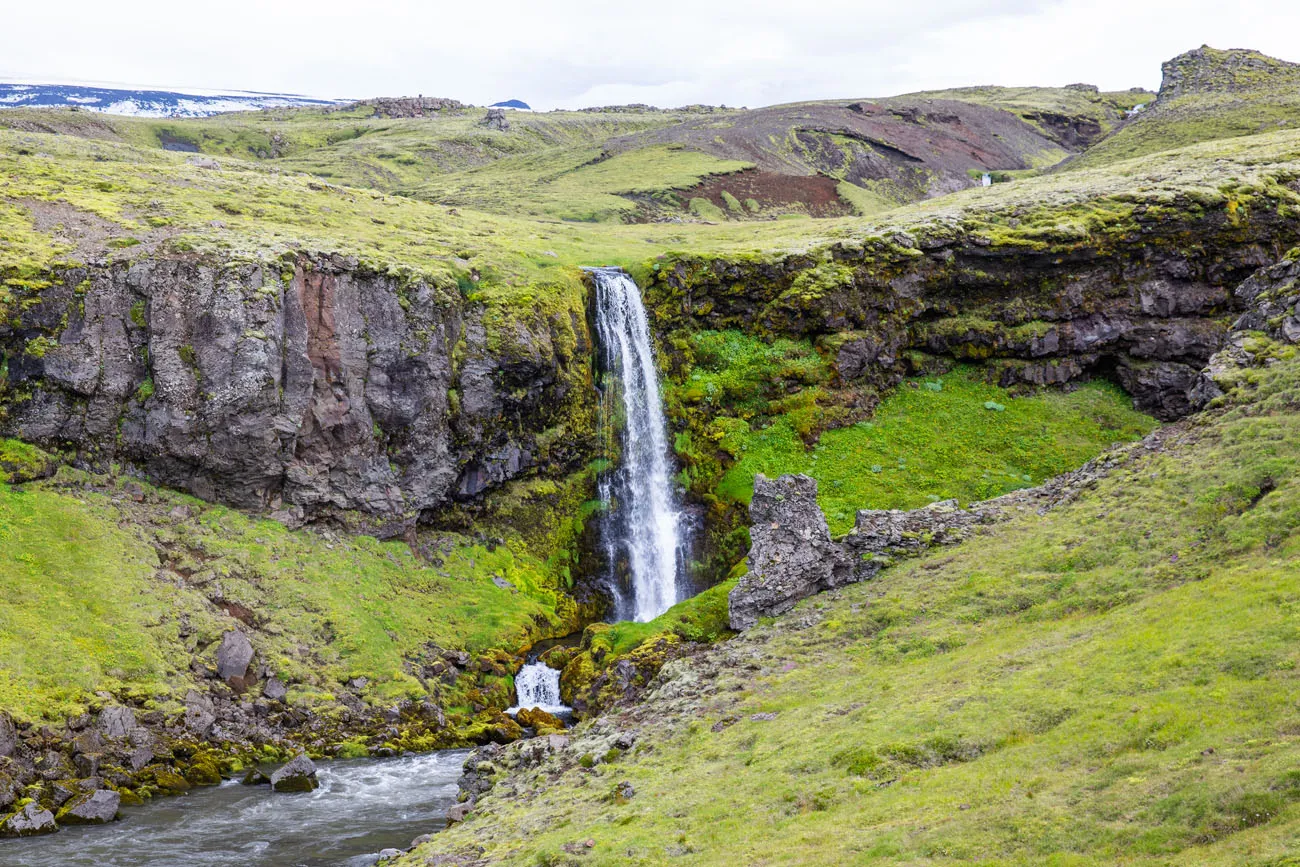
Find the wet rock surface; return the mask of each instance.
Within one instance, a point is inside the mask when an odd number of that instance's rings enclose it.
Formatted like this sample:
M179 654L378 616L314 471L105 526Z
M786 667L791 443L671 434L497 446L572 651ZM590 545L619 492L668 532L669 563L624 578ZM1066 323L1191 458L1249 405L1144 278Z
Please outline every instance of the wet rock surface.
M116 820L122 797L117 792L106 790L99 790L73 799L60 810L56 821L64 825L86 825L103 824Z
M308 792L315 790L319 785L317 777L315 764L305 755L299 755L274 772L269 779L273 791L285 793Z

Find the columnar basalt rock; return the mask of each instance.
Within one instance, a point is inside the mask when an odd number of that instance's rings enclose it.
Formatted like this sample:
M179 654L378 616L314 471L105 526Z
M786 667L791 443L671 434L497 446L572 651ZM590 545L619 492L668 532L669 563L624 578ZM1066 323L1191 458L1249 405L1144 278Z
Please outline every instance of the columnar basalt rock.
M400 535L423 515L537 469L566 473L587 460L591 435L578 431L542 456L537 436L594 403L588 357L590 343L579 289L571 309L548 314L524 310L505 322L450 287L373 272L347 256L303 256L286 263L236 264L173 258L73 269L60 273L16 321L0 323L0 354L9 359L0 434L76 452L78 461L94 467L123 462L162 484L296 523L328 516L381 536Z
M817 503L817 482L805 475L787 475L771 481L760 473L755 480L754 495L750 506L752 543L748 558L748 572L729 594L729 618L732 629L741 630L753 626L760 617L782 614L808 595L853 581L850 564L844 552L832 541L826 520Z

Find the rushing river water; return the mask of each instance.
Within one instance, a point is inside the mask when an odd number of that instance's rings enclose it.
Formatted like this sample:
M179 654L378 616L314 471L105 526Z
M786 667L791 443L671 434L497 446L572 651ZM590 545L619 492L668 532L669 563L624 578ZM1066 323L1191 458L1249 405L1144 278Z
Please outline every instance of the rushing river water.
M245 787L234 781L183 796L160 798L145 806L122 809L122 821L106 826L64 829L50 836L20 840L0 840L0 864L4 867L262 867L357 867L374 864L382 848L407 848L414 837L444 828L446 811L455 799L466 750L450 750L413 757L322 762L318 765L319 789L309 794L273 794L267 786Z

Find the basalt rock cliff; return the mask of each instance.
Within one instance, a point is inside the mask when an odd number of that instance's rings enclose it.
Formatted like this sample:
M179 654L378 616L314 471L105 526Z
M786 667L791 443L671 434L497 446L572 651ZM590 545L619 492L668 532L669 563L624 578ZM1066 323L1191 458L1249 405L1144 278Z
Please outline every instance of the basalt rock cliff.
M486 308L438 285L369 271L347 256L300 256L288 262L246 264L175 257L63 270L13 320L0 324L0 354L7 360L7 389L0 433L72 453L83 466L127 465L155 482L295 523L327 516L385 537L400 534L431 513L531 471L568 472L587 458L592 432L591 344L581 299L559 313L522 315L501 326ZM543 438L558 427L566 435Z

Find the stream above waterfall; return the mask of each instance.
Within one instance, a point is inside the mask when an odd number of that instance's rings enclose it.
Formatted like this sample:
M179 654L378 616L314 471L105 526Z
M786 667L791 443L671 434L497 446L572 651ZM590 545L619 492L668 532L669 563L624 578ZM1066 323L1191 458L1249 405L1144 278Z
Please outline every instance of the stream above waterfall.
M106 826L67 827L52 836L0 841L0 863L7 867L153 867L176 864L188 867L362 867L374 864L382 848L407 848L415 837L444 828L447 809L455 802L466 750L447 750L402 758L344 760L318 763L319 790L301 794L275 794L266 786L245 786L232 781L179 796L165 797L139 807L122 807L120 821Z

